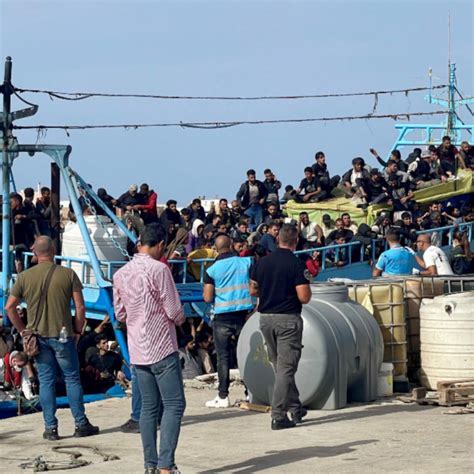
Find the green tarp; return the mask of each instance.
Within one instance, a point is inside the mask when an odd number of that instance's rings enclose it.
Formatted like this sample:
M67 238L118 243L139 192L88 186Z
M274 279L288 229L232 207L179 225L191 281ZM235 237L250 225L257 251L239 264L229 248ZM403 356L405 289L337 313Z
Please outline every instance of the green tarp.
M345 212L349 213L352 220L358 224L362 223L373 224L377 215L382 209L391 209L385 205L379 205L371 206L365 211L357 207L357 203L343 196L339 196L328 200L316 203L297 203L294 201L289 201L286 206L286 211L289 217L298 221L300 213L304 211L308 212L310 221L316 223L321 223L323 214L329 214L333 220L339 217ZM428 188L415 191L414 198L418 203L425 204L435 200L445 200L463 194L474 193L474 188L473 173L463 170L459 170L457 179L452 181L433 186Z

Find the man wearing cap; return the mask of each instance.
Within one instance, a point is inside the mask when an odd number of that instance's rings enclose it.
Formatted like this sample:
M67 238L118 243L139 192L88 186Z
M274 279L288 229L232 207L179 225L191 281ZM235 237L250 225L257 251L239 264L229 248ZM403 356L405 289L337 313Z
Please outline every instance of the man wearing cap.
M129 185L128 191L123 194L118 198L117 202L117 206L121 208L124 211L133 211L134 206L137 205L142 204L142 196L137 192L139 187L135 184Z
M323 232L324 237L327 238L330 233L336 229L336 228L329 214L323 214L322 219L322 223L321 228Z

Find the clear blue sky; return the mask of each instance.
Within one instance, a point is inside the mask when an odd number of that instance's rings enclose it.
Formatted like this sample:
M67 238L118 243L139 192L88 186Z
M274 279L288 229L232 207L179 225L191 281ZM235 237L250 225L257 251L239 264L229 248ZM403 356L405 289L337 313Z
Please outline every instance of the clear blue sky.
M171 1L40 1L0 0L1 57L13 56L13 82L17 87L77 91L129 92L194 95L274 95L343 92L427 86L427 70L432 66L436 85L447 81L448 10L452 21L452 60L457 63L459 85L466 95L473 96L473 1L463 1L260 1ZM286 184L298 185L306 165L312 164L315 151L325 151L332 174L345 172L354 156L362 156L374 163L367 150L375 146L384 156L395 140L394 121L388 120L320 124L243 126L214 131L173 129L74 131L69 138L63 131L49 131L41 143L72 144L71 166L95 187L105 187L116 197L132 183L148 182L158 193L160 203L175 197L182 206L198 195L233 198L249 167L255 168L260 176L267 166ZM292 118L366 114L372 110L372 98L329 99L286 102L183 102L117 99L91 99L78 102L66 102L32 94L25 97L41 105L39 113L20 124L73 124L199 121ZM49 165L46 157L22 157L16 161L15 172L18 188L49 182ZM378 113L436 110L423 101L424 92L408 96L380 97ZM35 143L36 131L20 131L16 134L22 143ZM430 117L425 120L436 123L442 118ZM14 108L23 108L15 99Z

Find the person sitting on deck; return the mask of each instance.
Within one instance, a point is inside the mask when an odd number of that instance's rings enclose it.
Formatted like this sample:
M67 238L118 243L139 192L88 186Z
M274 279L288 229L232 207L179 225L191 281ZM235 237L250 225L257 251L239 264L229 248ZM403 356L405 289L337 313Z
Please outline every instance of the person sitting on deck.
M283 215L276 204L270 203L267 208L266 213L264 220L264 223L268 225L273 222L278 222L282 224L284 220L284 216Z
M335 230L331 231L326 238L326 245L334 245L338 235L342 235L344 238L344 242L348 242L352 240L354 236L352 230L345 228L343 218L338 218L335 222Z
M187 380L192 379L204 373L203 371L201 359L200 359L196 349L196 342L192 336L188 335L189 336L182 336L180 341L178 353L180 362L183 379Z
M459 152L460 157L462 158L466 166L466 169L473 171L474 171L474 146L470 145L468 141L463 141L461 144Z
M313 203L322 200L327 197L327 192L322 190L322 188L318 180L314 175L311 167L305 167L304 172L305 178L301 181L299 186L296 191L298 195L304 190L303 196L299 196L300 201L307 203Z
M134 205L133 208L135 211L139 211L145 225L158 222L157 205L157 193L149 188L149 186L147 183L143 183L140 187L140 193L139 193L142 203Z
M340 180L340 176L336 175L331 178L328 171L326 162L326 158L324 152L318 151L315 155L315 163L311 166L313 174L318 181L323 191L325 191L328 198L331 197L332 192L338 185Z
M439 172L438 157L436 150L423 153L420 158L415 159L409 166L408 171L410 178L415 184L417 189L420 189L433 186L441 183L444 179Z
M269 224L267 233L263 235L259 242L260 245L265 248L267 254L274 252L277 248L277 239L280 228L280 223L277 221Z
M443 136L441 145L437 149L438 154L440 161L440 166L442 170L448 178L456 176L456 172L459 167L464 169L466 167L463 158L459 153L457 149L451 142L451 138L448 136Z
M357 157L352 160L352 168L343 175L341 179L341 184L338 186L343 189L345 193L346 197L352 197L356 196L361 197L363 194L361 188L363 180L368 179L369 177L369 169L366 167L364 159L360 157Z
M408 164L401 159L401 154L399 150L392 150L388 161L385 161L381 158L376 150L370 147L370 152L376 159L380 165L384 167L388 167L389 162L392 161L397 165L397 169L402 172L408 172Z
M361 182L362 195L365 203L357 205L359 207L366 208L370 205L380 204L386 202L390 199L388 182L385 180L380 173L378 169L374 168L370 172L369 178L364 178Z

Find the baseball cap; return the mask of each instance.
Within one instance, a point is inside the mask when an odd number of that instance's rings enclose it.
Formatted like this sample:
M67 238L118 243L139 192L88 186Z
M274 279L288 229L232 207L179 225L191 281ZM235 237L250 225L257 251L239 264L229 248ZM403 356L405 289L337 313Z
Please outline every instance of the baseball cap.
M322 221L325 222L330 222L331 220L331 216L328 214L324 214L322 217Z

